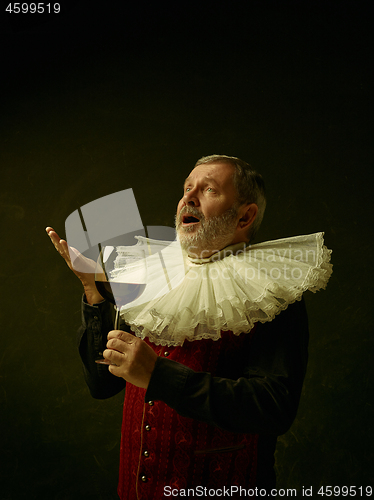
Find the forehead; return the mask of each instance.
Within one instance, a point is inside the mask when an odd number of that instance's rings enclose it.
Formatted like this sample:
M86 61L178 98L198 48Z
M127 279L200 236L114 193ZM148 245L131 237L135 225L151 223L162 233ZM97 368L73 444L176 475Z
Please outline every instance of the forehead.
M187 178L186 181L192 180L196 181L205 179L214 181L223 187L234 186L233 182L233 178L235 171L235 169L233 165L226 163L214 163L202 164L195 167L191 172Z

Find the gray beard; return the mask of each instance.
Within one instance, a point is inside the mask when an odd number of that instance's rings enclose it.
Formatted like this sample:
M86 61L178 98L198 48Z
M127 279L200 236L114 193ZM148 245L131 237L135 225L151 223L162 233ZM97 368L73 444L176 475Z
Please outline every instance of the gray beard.
M235 233L236 228L235 224L238 212L237 206L233 206L221 215L208 218L205 218L203 214L195 208L186 206L182 208L179 217L175 216L177 234L182 248L192 257L201 258L207 257L229 245L232 241ZM187 214L198 217L200 221L200 227L196 230L194 226L182 227L182 215Z

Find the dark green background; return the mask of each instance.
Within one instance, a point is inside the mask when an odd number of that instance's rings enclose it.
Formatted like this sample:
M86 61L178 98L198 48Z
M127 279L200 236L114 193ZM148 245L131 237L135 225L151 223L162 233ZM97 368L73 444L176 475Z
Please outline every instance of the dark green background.
M122 395L104 402L91 399L84 383L76 347L76 331L80 322L80 284L64 264L43 231L48 224L64 235L65 218L83 204L113 192L133 187L144 225L171 225L183 180L199 156L216 153L238 156L250 162L266 179L269 205L258 241L325 230L326 245L333 250L334 273L326 291L305 295L310 319L310 361L298 417L290 431L280 438L276 458L279 488L297 488L324 485L368 485L373 483L372 340L372 175L371 79L369 2L307 1L198 2L196 3L123 2L123 7L113 7L110 2L69 2L59 15L38 17L2 14L0 124L1 296L0 404L1 432L0 500L115 499L118 464Z

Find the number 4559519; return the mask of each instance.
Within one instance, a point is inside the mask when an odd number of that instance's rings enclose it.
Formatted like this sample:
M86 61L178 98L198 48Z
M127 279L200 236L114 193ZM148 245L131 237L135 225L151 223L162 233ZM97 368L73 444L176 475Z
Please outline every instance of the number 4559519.
M24 13L37 13L41 14L45 12L46 13L59 13L61 9L60 4L58 3L9 3L5 10L5 11L13 14Z

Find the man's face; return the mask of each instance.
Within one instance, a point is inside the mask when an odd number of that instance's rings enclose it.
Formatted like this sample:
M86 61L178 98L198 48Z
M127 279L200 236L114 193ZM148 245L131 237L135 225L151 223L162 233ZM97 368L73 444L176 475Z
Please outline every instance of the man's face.
M206 257L230 244L233 240L239 218L236 204L237 198L237 193L233 183L234 166L224 163L201 164L194 168L186 180L184 187L184 194L177 207L176 222L176 227L181 245L191 255Z

